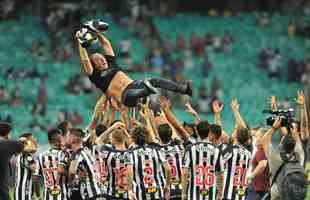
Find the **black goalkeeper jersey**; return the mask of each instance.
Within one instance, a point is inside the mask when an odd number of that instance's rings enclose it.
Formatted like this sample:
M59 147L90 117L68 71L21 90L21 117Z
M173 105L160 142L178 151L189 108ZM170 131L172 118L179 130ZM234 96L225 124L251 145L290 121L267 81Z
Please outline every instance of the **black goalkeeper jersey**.
M108 88L110 84L110 83L116 74L118 72L121 70L118 66L116 62L116 60L114 56L111 56L105 55L105 57L108 63L108 67L106 70L100 71L94 68L93 66L93 73L89 76L88 76L90 81L98 88L105 93Z

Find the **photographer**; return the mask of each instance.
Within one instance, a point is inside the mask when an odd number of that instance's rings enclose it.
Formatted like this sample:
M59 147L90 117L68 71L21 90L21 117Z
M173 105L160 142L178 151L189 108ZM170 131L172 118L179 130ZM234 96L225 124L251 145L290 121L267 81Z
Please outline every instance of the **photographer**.
M304 199L307 191L303 167L302 166L300 157L304 156L304 153L302 149L300 140L296 137L297 133L295 128L290 128L291 134L286 134L285 131L282 131L282 135L279 146L273 148L271 143L272 137L275 132L281 128L282 120L279 116L274 122L272 126L265 134L262 138L261 142L263 146L264 151L267 157L268 162L272 176L271 195L271 199L279 199L284 200L288 199L293 200L300 200Z

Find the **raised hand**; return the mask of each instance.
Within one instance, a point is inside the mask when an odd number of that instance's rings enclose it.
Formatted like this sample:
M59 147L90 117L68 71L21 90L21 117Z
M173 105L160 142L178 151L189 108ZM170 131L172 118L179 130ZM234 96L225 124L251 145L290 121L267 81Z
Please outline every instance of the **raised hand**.
M271 96L270 95L269 100L270 107L272 111L276 111L277 109L277 100L276 96Z
M275 121L272 126L274 129L277 129L281 127L281 123L282 121L281 117L278 117Z
M104 95L103 94L97 102L95 108L95 113L100 113L102 112L106 109L107 97Z
M295 98L296 103L300 106L304 106L305 104L305 96L303 91L301 90L299 90L297 96L296 100Z
M233 112L238 112L239 111L239 107L240 107L237 99L236 98L232 100L231 104L231 108Z
M110 103L111 109L112 109L116 111L120 111L121 109L121 104L116 100L112 98L111 99L111 105Z
M162 109L170 109L171 105L171 103L166 97L162 96L159 98L159 102Z
M214 113L221 113L223 108L223 105L220 106L219 102L220 101L216 100L212 102L212 108Z
M189 103L191 102L186 102L185 105L186 111L196 116L197 115L198 115L196 111L193 109L191 104Z

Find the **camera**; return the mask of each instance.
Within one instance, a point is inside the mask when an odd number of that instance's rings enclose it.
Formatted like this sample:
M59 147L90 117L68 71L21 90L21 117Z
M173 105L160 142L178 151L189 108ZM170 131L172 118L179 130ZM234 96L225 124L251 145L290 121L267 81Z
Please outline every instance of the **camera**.
M295 121L294 116L294 109L290 108L291 109L285 110L272 111L270 110L264 110L263 113L266 113L271 115L266 118L266 123L268 126L272 126L278 117L282 118L281 119L281 127L291 127L292 123Z

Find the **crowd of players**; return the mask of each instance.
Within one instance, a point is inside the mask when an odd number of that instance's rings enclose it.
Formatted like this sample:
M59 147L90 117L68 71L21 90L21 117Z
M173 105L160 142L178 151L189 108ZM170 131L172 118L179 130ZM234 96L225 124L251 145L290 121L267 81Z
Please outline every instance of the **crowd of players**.
M296 101L299 106L300 117L299 122L292 122L291 126L283 126L283 118L277 117L269 130L248 127L239 112L239 105L236 99L232 100L231 107L235 117L236 125L230 137L223 129L221 122L221 113L223 106L216 101L213 102L214 124L201 120L198 114L188 102L185 106L187 111L195 117L196 121L192 124L181 125L171 110L171 102L164 97L160 98L160 108L157 112L150 108L148 101L140 102L138 106L129 110L111 103L108 98L102 96L97 103L89 126L83 130L71 127L68 123L63 122L56 128L48 131L49 149L37 154L37 144L33 134L29 133L21 134L18 141L8 140L12 125L5 123L0 124L0 144L1 159L5 158L3 151L7 154L6 159L10 159L10 155L16 154L16 177L14 195L16 200L42 199L47 200L110 199L114 200L125 199L135 200L156 199L211 200L226 199L230 200L261 199L305 199L306 183L302 183L298 172L302 172L305 159L305 151L303 147L309 137L307 113L304 94L299 92ZM271 136L276 134L279 130L281 137L280 145L272 147ZM249 190L260 179L264 177L264 171L268 171L267 181L262 186L254 187L254 191ZM8 200L8 189L1 183L1 199ZM277 108L276 97L271 97L271 109L276 112ZM110 113L111 109L119 113L120 119L114 120L115 115ZM288 177L293 165L295 176ZM288 179L291 183L283 185ZM0 177L5 183L5 177ZM43 195L40 189L44 189ZM2 165L1 170L6 167Z

